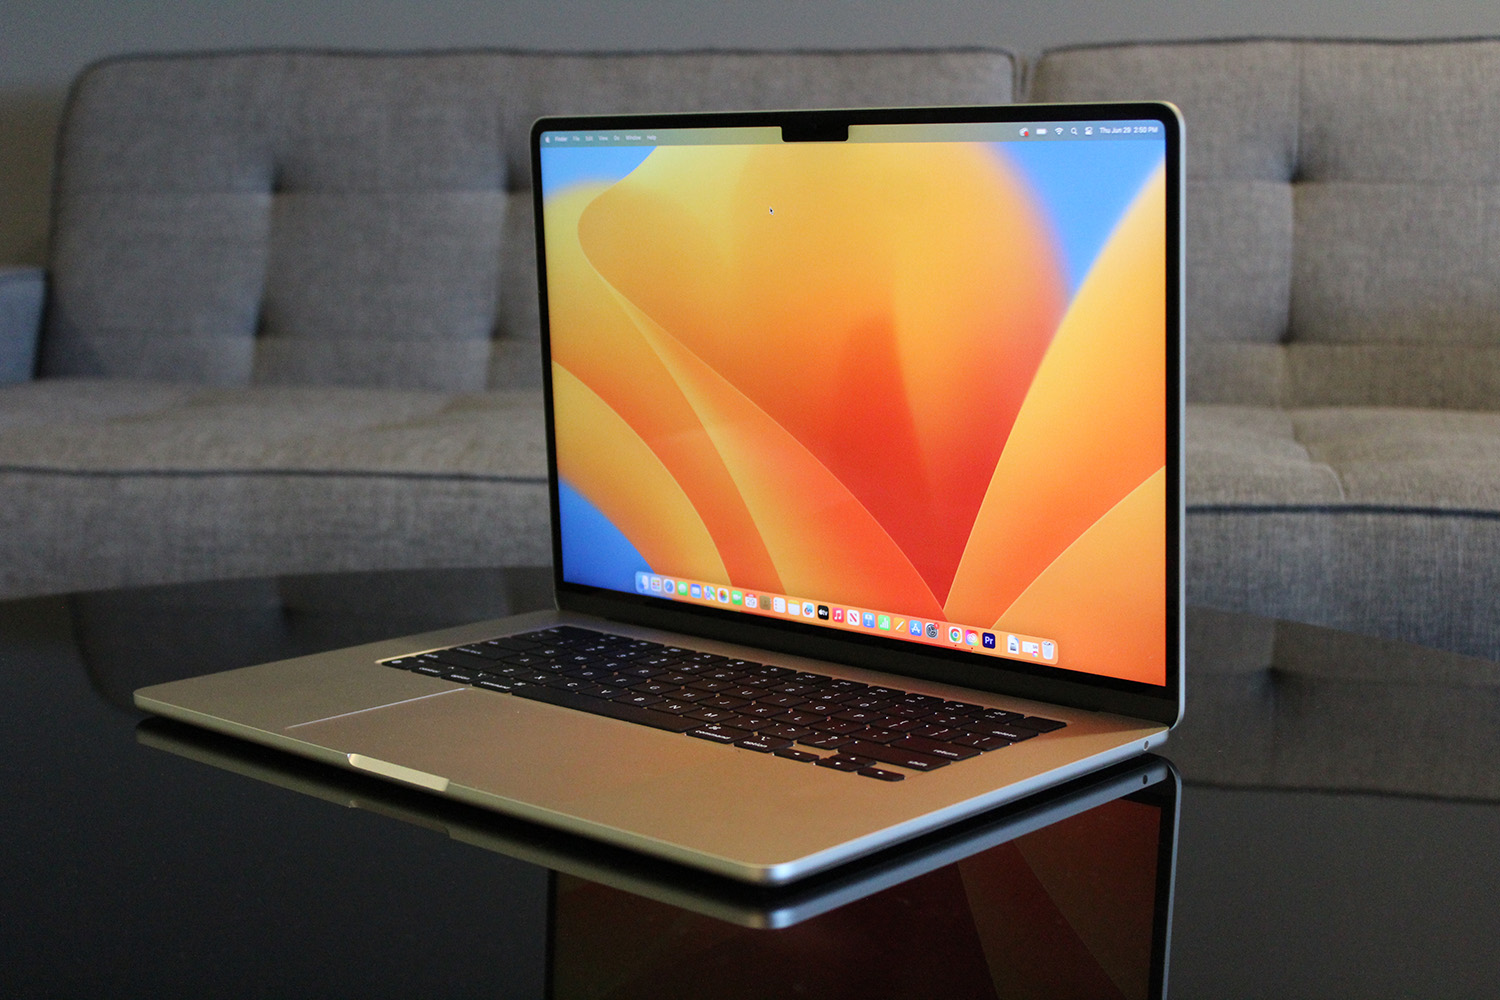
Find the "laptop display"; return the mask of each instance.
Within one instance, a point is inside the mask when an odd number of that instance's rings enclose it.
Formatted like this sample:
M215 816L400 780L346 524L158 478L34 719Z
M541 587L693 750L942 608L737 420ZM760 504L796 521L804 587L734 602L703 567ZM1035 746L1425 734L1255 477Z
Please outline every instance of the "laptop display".
M992 658L1005 668L1106 678L1159 689L1176 670L1177 526L1176 421L1168 379L1177 362L1168 311L1173 310L1166 125L1157 119L1048 119L1042 106L1023 121L874 123L804 142L778 122L721 129L667 124L569 129L565 120L539 134L539 155L561 585L684 605L704 614L778 619L787 629L828 629L874 645L904 644L938 656Z

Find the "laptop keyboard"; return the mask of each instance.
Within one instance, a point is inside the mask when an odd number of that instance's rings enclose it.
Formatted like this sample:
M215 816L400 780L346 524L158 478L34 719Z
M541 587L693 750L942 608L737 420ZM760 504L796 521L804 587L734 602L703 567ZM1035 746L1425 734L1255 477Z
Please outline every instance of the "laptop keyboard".
M887 781L901 781L907 772L929 771L1062 728L1060 721L913 693L570 626L560 626L384 661L385 665L745 749Z

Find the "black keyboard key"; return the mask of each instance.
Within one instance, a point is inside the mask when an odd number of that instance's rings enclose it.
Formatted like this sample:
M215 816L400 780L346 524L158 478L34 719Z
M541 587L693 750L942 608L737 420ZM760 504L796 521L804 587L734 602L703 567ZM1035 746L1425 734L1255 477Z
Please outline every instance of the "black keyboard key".
M909 735L916 738L939 739L949 735L958 735L960 731L944 724L925 724L909 730Z
M542 656L534 651L517 653L509 653L502 657L500 661L511 665L530 668L549 661L548 657Z
M748 705L750 700L722 694L703 700L699 703L706 707L723 709L736 710Z
M1032 716L1028 716L1015 721L1014 725L1042 733L1051 732L1066 726L1065 722Z
M760 734L793 740L798 740L805 736L811 735L815 732L808 728L788 725L780 723L773 723L772 725L759 729Z
M883 698L893 700L898 700L905 697L907 692L882 686L872 686L865 689L864 693L866 696Z
M647 680L629 684L630 689L642 694L663 695L676 691L678 686L651 680Z
M872 762L867 758L846 753L841 753L828 757L822 758L816 762L817 766L829 767L837 770L854 772L870 766Z
M987 723L981 723L967 727L968 732L972 734L999 736L1013 743L1033 738L1039 734L1037 731L1020 727L1013 724Z
M538 685L519 685L511 692L517 696L651 727L672 732L682 733L702 725L699 721L609 700L595 698L569 691Z
M788 747L773 752L776 756L803 763L812 763L822 759L817 755L804 751L793 749Z
M572 665L564 668L562 672L568 676L579 679L596 680L602 681L613 676L613 671L602 666L592 665Z
M902 749L867 741L856 741L841 748L847 753L852 753L882 763L919 771L929 771L949 764L949 760L906 749Z
M812 747L816 749L836 749L856 741L850 736L819 733L815 732L798 740L801 745Z
M492 652L496 658L508 652L517 652L531 650L537 648L537 643L519 636L513 636L487 640L469 645L473 648L478 650Z
M722 722L737 717L737 713L727 709L706 707L702 703L698 703L689 716L700 721L712 723Z
M871 766L859 769L856 773L863 776L889 782L895 782L904 780L904 775L899 773L885 770Z
M649 707L667 700L659 695L633 691L615 697L610 700L620 703L642 707Z
M710 723L688 730L687 735L702 739L725 744L734 744L751 738L754 734L745 730L727 726Z
M946 742L913 735L909 735L888 745L892 749L919 752L933 757L950 760L963 760L978 755L981 751L972 747L959 746Z
M774 718L783 723L799 726L807 726L826 721L827 715L816 713L804 712L799 709L787 711Z
M792 741L774 738L757 734L741 740L733 745L763 753L769 753L784 749L792 745Z
M962 728L966 723L969 716L944 711L931 714L925 717L924 721L930 725L938 725L953 728Z
M630 694L629 689L611 684L599 684L589 687L574 689L596 698L611 700Z
M962 746L974 748L984 752L1011 745L1011 741L999 736L991 735L966 735L952 739L952 743Z
M831 719L819 722L811 723L812 728L831 735L848 735L861 732L867 728L866 723Z

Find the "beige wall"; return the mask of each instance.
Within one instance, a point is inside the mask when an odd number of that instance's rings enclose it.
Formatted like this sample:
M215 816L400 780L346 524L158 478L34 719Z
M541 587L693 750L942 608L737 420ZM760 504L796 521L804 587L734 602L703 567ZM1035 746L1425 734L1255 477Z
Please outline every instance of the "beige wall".
M1340 37L1429 37L1500 34L1500 7L1491 0L1342 0L1338 4L1287 0L1218 0L1190 3L1155 0L628 0L308 0L290 5L283 0L68 0L0 0L0 265L42 263L46 254L47 199L55 128L68 82L83 65L103 56L126 52L285 46L393 49L458 46L556 49L807 48L998 46L1026 55L1056 45L1112 40L1268 35Z

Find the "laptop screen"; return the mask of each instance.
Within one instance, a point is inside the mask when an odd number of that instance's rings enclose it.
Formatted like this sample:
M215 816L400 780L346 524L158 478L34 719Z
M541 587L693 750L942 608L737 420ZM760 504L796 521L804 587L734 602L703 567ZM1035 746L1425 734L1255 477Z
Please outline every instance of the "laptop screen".
M562 583L1027 664L1032 667L1165 686L1176 659L1179 344L1177 304L1174 117L1146 106L1086 108L1087 118L1022 106L991 110L1005 121L879 120L805 142L775 123L701 127L692 119L557 120L538 124L544 308Z

